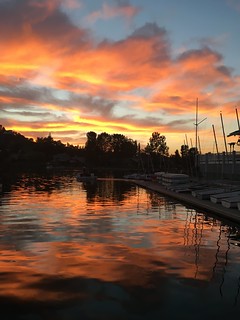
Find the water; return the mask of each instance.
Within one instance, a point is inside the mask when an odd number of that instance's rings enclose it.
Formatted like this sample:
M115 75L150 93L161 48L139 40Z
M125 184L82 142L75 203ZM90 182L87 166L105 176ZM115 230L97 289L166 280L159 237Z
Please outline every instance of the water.
M211 319L215 317L219 319L240 315L240 244L237 226L228 225L205 214L129 183L120 181L104 180L92 184L77 182L73 174L37 176L24 175L17 178L4 192L0 197L0 307L1 319L108 319Z

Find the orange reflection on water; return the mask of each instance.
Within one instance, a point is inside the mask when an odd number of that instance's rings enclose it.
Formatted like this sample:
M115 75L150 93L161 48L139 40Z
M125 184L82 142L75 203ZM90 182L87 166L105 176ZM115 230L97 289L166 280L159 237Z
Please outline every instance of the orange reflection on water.
M16 297L20 299L53 300L64 300L76 297L84 297L84 288L90 280L117 283L129 288L136 287L147 288L166 283L173 277L182 281L197 280L207 286L217 269L226 265L229 244L223 237L219 241L219 235L222 231L219 223L206 220L204 216L160 196L136 187L121 185L117 188L111 180L92 185L85 185L72 180L67 184L62 180L50 181L36 180L33 184L30 179L22 182L2 201L0 218L1 248L0 270L1 274L0 288L2 297ZM66 287L73 286L74 282L79 283L75 291L65 294ZM81 287L83 280L85 284Z
M71 279L78 278L96 279L107 282L119 282L128 286L147 286L153 284L156 276L165 282L168 274L174 274L183 279L195 279L209 281L212 275L212 271L215 259L215 251L202 249L199 253L199 265L196 264L196 252L194 252L194 246L187 248L181 245L179 250L174 249L175 245L182 240L180 235L173 238L169 237L163 238L168 235L166 231L160 238L155 232L153 237L157 243L156 247L151 249L147 248L134 248L127 244L117 243L114 235L105 237L106 243L100 243L86 239L80 243L74 242L52 242L34 243L27 245L25 250L20 252L13 250L2 250L2 255L9 258L1 261L0 270L7 273L6 281L1 282L1 295L6 296L17 296L22 299L31 299L33 298L47 300L64 298L61 287L57 290L52 291L51 283L45 282L48 289L43 295L40 284L49 278ZM95 236L102 240L100 235L96 234Z

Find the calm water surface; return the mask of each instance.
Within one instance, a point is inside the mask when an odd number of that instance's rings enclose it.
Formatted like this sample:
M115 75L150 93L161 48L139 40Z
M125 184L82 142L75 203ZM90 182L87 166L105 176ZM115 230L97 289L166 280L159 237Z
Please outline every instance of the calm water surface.
M240 237L236 226L228 225L205 214L129 183L107 179L91 184L77 182L73 173L60 175L38 176L23 175L15 180L0 196L0 312L4 319L134 319L211 319L215 318L222 319L240 314Z

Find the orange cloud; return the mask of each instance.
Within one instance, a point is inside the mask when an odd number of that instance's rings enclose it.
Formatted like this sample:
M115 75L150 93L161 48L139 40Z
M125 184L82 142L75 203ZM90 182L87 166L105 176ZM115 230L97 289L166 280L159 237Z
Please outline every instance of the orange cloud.
M1 59L0 64L0 107L2 111L5 126L9 125L11 129L25 127L30 120L32 133L39 131L38 122L44 127L49 123L58 125L61 121L67 127L64 132L76 130L76 138L90 129L98 131L118 130L131 138L146 142L155 130L173 137L169 143L181 144L180 137L173 138L177 130L181 134L187 131L194 132L193 120L195 109L195 99L199 97L200 112L214 119L220 108L225 111L226 116L232 117L232 111L240 102L239 90L240 86L239 76L234 76L232 70L223 65L223 57L217 52L207 47L184 51L173 59L167 31L154 23L147 23L122 40L114 41L106 40L96 43L90 31L73 25L67 14L61 11L62 2L56 0L50 4L46 1L40 2L27 0L18 2L16 9L11 1L1 4L0 17L0 27L3 31L0 36ZM112 8L105 4L103 17L109 17L118 14L133 16L135 11L126 3ZM81 126L74 119L81 117ZM13 25L10 19L11 15L15 17ZM14 114L21 120L13 119ZM81 127L82 133L77 133ZM62 133L56 129L56 134Z

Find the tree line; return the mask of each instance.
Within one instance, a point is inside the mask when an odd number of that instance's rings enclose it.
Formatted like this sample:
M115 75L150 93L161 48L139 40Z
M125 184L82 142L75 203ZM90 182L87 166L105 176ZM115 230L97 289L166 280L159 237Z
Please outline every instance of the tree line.
M22 166L46 166L46 164L63 164L67 166L73 166L88 165L92 167L101 166L107 168L119 167L128 169L148 172L155 171L189 172L194 166L194 157L196 153L195 148L190 148L186 145L181 145L180 152L176 150L174 155L169 155L169 147L167 146L166 137L158 132L153 132L146 146L142 149L139 143L135 140L129 138L122 134L115 133L111 134L104 132L98 134L93 131L87 132L85 146L75 146L68 143L64 144L59 140L54 140L50 134L46 137L38 137L35 141L31 138L27 138L21 134L11 130L7 130L0 124L0 164L2 168L10 167L15 165Z

